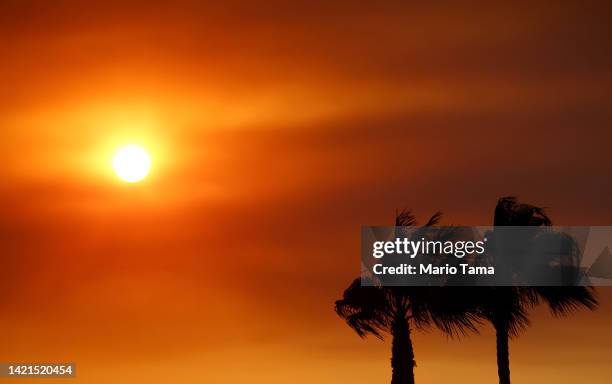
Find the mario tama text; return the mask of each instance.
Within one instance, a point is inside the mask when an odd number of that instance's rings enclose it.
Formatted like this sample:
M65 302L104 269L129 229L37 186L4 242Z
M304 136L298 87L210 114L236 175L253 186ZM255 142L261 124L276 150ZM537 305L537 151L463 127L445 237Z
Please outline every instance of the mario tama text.
M386 275L418 275L441 276L468 275L495 275L495 266L481 266L459 261L467 257L473 259L486 253L487 237L477 240L433 240L422 237L417 240L404 237L386 241L372 241L372 251L371 256L379 262L373 264L371 271L375 276ZM411 263L401 262L403 258ZM443 263L446 259L450 263Z
M395 227L363 226L361 234L361 271L362 285L370 286L575 286L612 285L612 272L610 250L612 246L612 226L601 227L505 226L453 226Z
M456 266L452 266L448 264L442 266L431 264L421 264L415 265L407 264L403 264L396 266L388 266L378 263L373 265L372 272L373 270L374 275L429 275L433 276L448 275L495 275L495 268L492 266L472 266L466 263L461 263Z

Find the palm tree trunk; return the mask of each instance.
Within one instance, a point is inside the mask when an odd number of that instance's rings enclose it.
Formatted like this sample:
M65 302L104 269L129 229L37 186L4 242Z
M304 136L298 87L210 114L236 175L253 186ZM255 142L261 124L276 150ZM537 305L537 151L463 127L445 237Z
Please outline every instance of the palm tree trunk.
M509 340L508 325L501 323L495 324L496 336L497 358L498 372L499 380L499 384L510 384L510 374L509 351Z
M392 377L391 384L414 384L414 366L415 368L414 353L412 343L410 336L410 329L408 324L403 316L395 320L392 329L392 355L391 359L392 373Z

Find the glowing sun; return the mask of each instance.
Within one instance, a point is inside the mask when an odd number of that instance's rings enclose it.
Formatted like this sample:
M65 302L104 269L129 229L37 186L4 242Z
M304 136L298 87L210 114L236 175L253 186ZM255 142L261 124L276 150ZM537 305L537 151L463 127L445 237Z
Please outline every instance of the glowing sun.
M115 154L113 160L113 168L118 177L124 181L130 183L135 183L144 179L150 171L151 163L150 157L146 150L139 146L135 145L129 145L118 150Z

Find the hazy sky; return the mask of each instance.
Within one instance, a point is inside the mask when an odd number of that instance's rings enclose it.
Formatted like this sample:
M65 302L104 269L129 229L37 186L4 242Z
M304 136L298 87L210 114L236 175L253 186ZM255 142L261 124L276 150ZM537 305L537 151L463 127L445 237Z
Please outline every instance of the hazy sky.
M359 271L359 226L392 223L395 208L411 207L420 218L442 209L447 224L490 224L497 197L511 195L547 207L555 224L610 225L612 83L611 10L607 3L477 4L412 5L401 1L367 6L349 2L226 2L212 7L201 2L107 1L3 1L0 5L0 245L0 329L3 335L0 360L77 361L79 383L344 383L388 383L390 346L375 340L362 341L333 313L333 303ZM612 292L601 291L602 309L559 320L538 311L531 329L511 345L511 368L515 383L608 383L611 348ZM492 331L484 326L482 335L452 342L434 332L415 336L418 383L489 383L497 378ZM152 152L153 171L145 183L128 187L113 176L109 161L118 146L134 141Z

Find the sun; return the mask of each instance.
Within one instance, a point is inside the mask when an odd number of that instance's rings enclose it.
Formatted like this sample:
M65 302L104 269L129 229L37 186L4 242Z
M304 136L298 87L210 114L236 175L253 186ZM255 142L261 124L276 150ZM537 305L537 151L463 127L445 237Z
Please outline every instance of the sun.
M113 168L118 177L124 181L130 183L135 183L141 181L148 175L151 165L151 160L149 155L145 149L137 145L128 145L117 150L113 159Z

